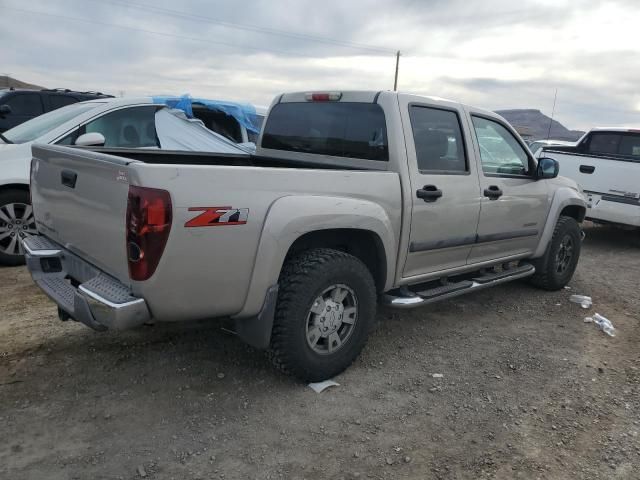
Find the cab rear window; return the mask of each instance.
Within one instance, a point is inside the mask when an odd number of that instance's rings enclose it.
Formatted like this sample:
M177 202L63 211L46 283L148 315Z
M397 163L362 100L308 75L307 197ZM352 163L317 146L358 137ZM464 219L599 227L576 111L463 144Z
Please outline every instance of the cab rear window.
M269 114L262 138L262 147L272 149L333 156L382 161L388 161L388 153L387 132L384 112L379 105L366 103L332 102L311 102L307 103L282 103L274 106Z

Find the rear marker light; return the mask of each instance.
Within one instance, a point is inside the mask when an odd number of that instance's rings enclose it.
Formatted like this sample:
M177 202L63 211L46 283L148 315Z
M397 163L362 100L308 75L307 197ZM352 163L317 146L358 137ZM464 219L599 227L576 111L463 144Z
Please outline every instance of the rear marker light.
M321 102L326 101L339 101L342 96L342 92L333 92L311 93L312 92L304 94L307 101Z
M144 281L152 276L157 267L167 242L172 222L172 206L169 192L159 189L134 186L129 186L126 220L126 244L130 278L136 281Z

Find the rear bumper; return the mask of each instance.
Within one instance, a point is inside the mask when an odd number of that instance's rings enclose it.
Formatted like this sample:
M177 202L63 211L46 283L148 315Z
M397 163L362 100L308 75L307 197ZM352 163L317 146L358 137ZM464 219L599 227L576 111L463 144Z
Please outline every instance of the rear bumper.
M133 296L128 288L117 280L105 274L79 257L43 236L37 235L23 239L23 244L27 266L36 284L58 305L59 309L71 318L97 330L115 329L121 330L138 326L150 320L149 310L144 299Z

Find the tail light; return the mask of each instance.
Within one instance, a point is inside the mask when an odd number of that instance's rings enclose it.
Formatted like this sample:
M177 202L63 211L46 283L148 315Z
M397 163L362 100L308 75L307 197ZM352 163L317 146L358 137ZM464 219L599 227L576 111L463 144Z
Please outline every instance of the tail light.
M170 194L165 190L134 186L129 186L126 220L126 236L129 272L131 280L142 281L149 279L155 271L162 255L169 235L172 219L172 208Z

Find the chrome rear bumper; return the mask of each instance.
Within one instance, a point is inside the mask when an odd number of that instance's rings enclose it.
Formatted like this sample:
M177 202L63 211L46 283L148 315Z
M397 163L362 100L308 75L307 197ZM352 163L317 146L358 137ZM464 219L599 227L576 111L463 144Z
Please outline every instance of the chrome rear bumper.
M69 317L97 330L115 329L120 330L131 328L142 324L150 320L150 314L144 299L133 296L128 287L117 280L105 274L84 260L43 236L37 235L23 239L23 244L27 266L35 282L58 306L62 317Z

